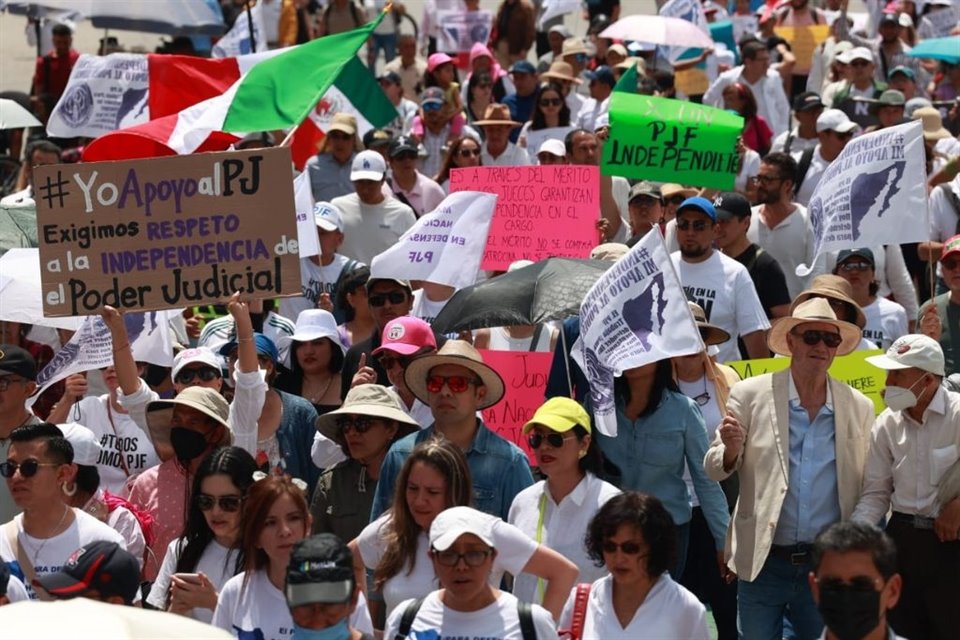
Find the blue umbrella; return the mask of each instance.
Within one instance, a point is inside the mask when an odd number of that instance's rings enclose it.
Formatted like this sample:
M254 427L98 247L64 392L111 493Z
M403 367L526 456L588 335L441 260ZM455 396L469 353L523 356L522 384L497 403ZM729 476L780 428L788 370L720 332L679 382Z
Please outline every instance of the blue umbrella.
M950 36L948 37L934 38L921 41L906 55L912 57L919 58L934 59L943 61L954 64L960 63L960 36Z

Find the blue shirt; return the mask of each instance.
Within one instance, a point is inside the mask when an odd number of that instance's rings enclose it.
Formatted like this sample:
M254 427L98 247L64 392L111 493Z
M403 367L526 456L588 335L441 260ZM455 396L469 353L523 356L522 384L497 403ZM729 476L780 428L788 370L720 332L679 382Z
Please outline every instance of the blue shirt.
M341 166L330 153L321 153L309 159L304 169L308 172L313 197L315 202L330 201L337 197L354 193L354 187L350 177L352 167L353 155Z
M605 457L619 468L621 475L619 485L622 490L639 491L653 495L661 500L677 525L688 523L692 515L689 492L683 478L685 461L689 469L694 486L717 549L723 549L729 520L726 500L718 483L709 479L704 471L703 462L708 446L705 424L699 409L693 400L680 393L665 389L659 405L651 414L632 420L625 415L622 397L617 399L618 435L612 438L595 431L595 436Z
M789 417L789 454L788 489L781 510L773 542L777 545L794 545L800 543L812 543L820 531L841 519L836 462L835 416L830 395L811 423L808 413L801 405L791 376L790 382Z
M514 93L509 94L504 97L502 104L508 106L512 119L518 122L525 123L530 119L534 109L538 92L535 91L529 95L524 97ZM510 141L516 143L519 137L521 127L515 127L510 134Z
M520 491L533 484L533 477L526 456L521 449L489 430L482 421L478 419L478 429L473 441L465 453L473 485L473 508L506 520L514 498ZM416 445L435 436L434 425L403 438L392 445L382 464L371 514L371 522L377 518L390 507L394 496L396 479L404 462Z

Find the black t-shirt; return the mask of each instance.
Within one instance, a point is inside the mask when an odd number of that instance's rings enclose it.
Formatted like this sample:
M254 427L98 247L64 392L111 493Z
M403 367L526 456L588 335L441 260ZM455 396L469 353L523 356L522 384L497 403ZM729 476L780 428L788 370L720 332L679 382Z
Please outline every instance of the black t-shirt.
M759 298L768 319L772 319L771 308L782 305L789 305L791 301L782 268L772 256L755 244L751 244L749 248L734 258L746 267L753 282Z

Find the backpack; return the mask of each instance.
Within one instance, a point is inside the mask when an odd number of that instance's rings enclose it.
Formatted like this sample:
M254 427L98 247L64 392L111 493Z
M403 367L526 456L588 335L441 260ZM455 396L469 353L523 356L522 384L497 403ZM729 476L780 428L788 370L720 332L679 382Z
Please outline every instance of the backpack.
M798 194L811 165L813 155L817 147L811 147L803 151L800 159L797 164L797 170L794 189L794 195Z
M411 630L414 621L425 598L420 598L411 602L405 609L402 615L394 640L406 640ZM532 613L532 606L528 603L518 601L517 610L519 618L521 631L523 640L537 640L537 635Z

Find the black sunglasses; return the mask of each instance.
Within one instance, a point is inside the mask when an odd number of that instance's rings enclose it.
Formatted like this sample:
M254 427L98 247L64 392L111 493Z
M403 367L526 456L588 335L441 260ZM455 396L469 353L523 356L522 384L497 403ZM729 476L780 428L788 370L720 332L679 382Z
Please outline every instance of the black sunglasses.
M544 98L539 101L539 105L543 107L544 106L561 106L563 101L559 98Z
M567 438L558 433L552 433L545 435L537 433L529 434L528 443L531 449L536 449L540 447L545 440L552 448L558 449L563 447L564 443Z
M403 356L381 355L377 359L381 367L386 371L387 371L398 365L404 369L409 365L413 358L409 356Z
M627 555L636 555L640 554L641 548L641 543L630 541L619 544L608 540L603 542L601 546L603 553L610 554L616 553L618 549Z
M218 505L221 511L232 513L239 511L243 500L242 496L236 495L231 495L213 496L206 494L198 494L195 499L198 509L203 512L209 511L213 509L215 505Z
M196 377L201 381L208 382L221 377L220 372L208 367L200 367L202 368L186 369L178 372L175 382L182 384L189 384L193 382Z
M382 307L388 302L395 305L403 303L407 300L407 294L403 291L391 291L384 294L374 294L368 296L368 301L371 306L376 307Z
M822 590L835 591L850 589L850 590L858 592L868 593L877 591L877 584L878 580L867 576L855 576L846 582L838 578L818 578L817 582Z
M376 424L377 420L368 416L357 416L353 417L347 416L339 416L336 421L337 428L344 434L349 430L353 430L360 434L366 433L369 430Z
M60 463L42 463L34 459L28 459L21 463L8 460L0 465L0 476L7 478L12 478L19 468L21 476L25 478L29 478L36 475L40 467L59 467Z
M796 336L800 336L806 345L813 346L817 344L822 340L828 348L836 348L842 343L842 338L840 334L827 331L813 330L806 330L801 333L791 332Z

